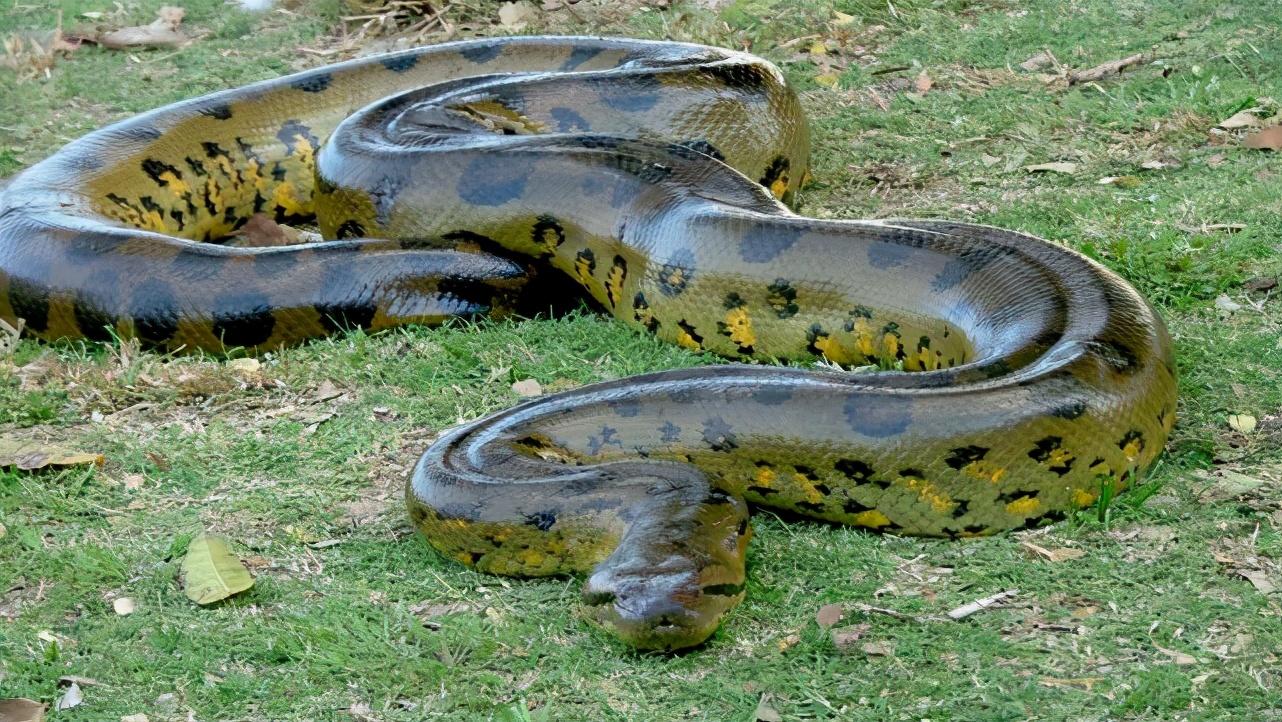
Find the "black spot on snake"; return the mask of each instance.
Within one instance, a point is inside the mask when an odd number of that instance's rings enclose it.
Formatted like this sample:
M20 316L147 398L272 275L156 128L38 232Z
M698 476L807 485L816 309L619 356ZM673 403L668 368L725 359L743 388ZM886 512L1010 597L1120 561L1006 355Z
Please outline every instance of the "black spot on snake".
M324 71L314 71L305 74L290 81L290 87L304 92L313 93L319 93L327 89L331 85L333 78L331 73Z
M390 71L397 73L402 73L411 69L416 66L419 60L417 53L407 53L409 54L391 56L381 60L381 64Z
M841 459L834 463L834 469L856 483L856 485L868 483L871 479L874 473L873 469L866 463L860 460L852 459Z
M223 294L215 299L215 310L213 314L213 330L215 337L221 339L224 345L230 347L236 346L250 348L261 345L271 337L276 321L270 300L265 294L251 292Z
M175 180L181 181L184 175L174 166L163 162L158 159L144 159L141 163L141 168L143 172L159 185L163 187L169 186L170 180L164 177L166 173L171 174Z
M601 102L612 109L625 113L650 111L661 99L661 95L657 93L649 93L637 92L636 89L623 86L611 86L609 91L602 93Z
M299 121L294 119L290 119L281 124L276 136L286 147L289 154L293 155L298 151L299 138L305 139L313 149L319 146L319 139L315 136L310 128ZM275 178L275 180L283 180L283 178Z
M779 318L784 319L794 317L799 311L799 307L796 302L798 291L787 279L779 278L774 283L767 287L767 296L766 300Z
M640 401L628 399L630 400L619 400L607 402L607 406L613 410L618 415L625 418L631 418L636 416L642 411L642 405Z
M727 87L757 93L765 91L769 83L764 71L756 66L744 64L732 61L725 61L703 66L702 71L706 76L717 79Z
M854 432L870 438L885 438L897 435L906 430L913 422L909 403L890 399L880 399L855 393L848 396L843 409L845 418L849 426Z
M676 425L670 421L667 421L658 429L661 434L661 442L666 443L676 442L680 440L681 427Z
M161 344L168 340L177 332L179 325L180 308L178 300L171 285L160 278L150 278L141 282L134 290L128 305L128 312L132 320L135 334L145 344Z
M78 291L73 301L73 315L80 332L85 338L94 341L105 342L112 340L115 323L114 315L107 310L103 300L92 297L83 291ZM114 288L119 286L119 276L108 271L99 271L90 277L112 285L90 286L100 288Z
M1081 417L1087 411L1088 407L1086 403L1081 401L1072 401L1055 406L1050 413L1054 416L1068 420L1074 420Z
M1060 511L1050 511L1037 517L1030 518L1025 521L1024 527L1030 529L1036 528L1040 526L1059 522L1067 518L1067 513Z
M708 141L703 139L698 139L679 142L675 145L696 151L701 154L723 162L727 159L722 152Z
M956 505L952 510L951 514L954 519L958 519L968 513L970 500L966 499L954 499Z
M771 386L762 388L751 393L751 397L756 403L768 406L780 406L793 398L793 390L786 386Z
M731 426L720 417L713 417L705 421L702 434L704 442L709 444L712 451L729 451L736 449L738 445Z
M825 505L821 502L799 501L794 503L797 508L802 509L816 515L824 514L825 510Z
M479 155L465 167L457 182L456 191L463 200L471 204L488 207L500 206L521 197L524 193L532 171L528 164L494 156Z
M806 232L800 224L756 223L742 235L739 246L740 256L747 263L766 263L774 260L790 248Z
M759 184L769 189L774 185L776 181L786 180L790 166L790 162L788 158L781 155L773 159L759 180Z
M998 496L998 500L1003 503L1007 504L1024 499L1034 499L1039 495L1040 490L1017 490L1005 493Z
M364 239L365 235L365 227L357 221L343 221L333 235L338 239Z
M559 132L589 131L591 128L589 122L578 113L570 108L564 107L557 107L549 109L548 113L556 123L556 130Z
M162 136L162 132L153 125L146 123L130 123L130 124L117 128L116 132L122 137L128 140L138 142L151 142L157 140Z
M873 510L876 508L867 506L853 499L847 499L842 506L842 510L848 514L857 514Z
M227 120L231 118L233 114L230 104L226 103L212 103L197 109L200 114L220 120Z
M26 327L36 332L47 331L50 306L50 299L46 284L42 282L34 282L18 278L10 278L8 291L9 303L17 318L24 319Z
M960 470L970 464L984 459L990 449L975 445L956 448L950 451L945 459L946 464L954 469Z
M691 250L682 248L670 256L667 262L660 267L658 274L658 280L661 292L666 296L676 296L685 290L694 275L695 257Z
M458 51L461 56L473 63L481 64L492 60L500 55L502 51L502 45L480 42L472 46L463 48Z
M916 253L914 248L899 243L882 241L874 241L868 246L867 255L869 264L875 268L883 270L900 266Z
M570 72L575 71L578 67L594 58L600 54L601 49L589 47L574 47L569 56L559 69L562 72Z

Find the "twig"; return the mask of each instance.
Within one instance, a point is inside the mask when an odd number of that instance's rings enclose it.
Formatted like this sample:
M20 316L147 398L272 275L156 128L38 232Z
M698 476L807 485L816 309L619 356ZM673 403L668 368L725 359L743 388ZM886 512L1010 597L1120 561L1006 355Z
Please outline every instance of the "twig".
M1111 75L1119 74L1126 68L1140 63L1144 57L1141 53L1119 60L1111 61L1083 71L1069 74L1069 86L1082 82L1102 80Z
M948 612L949 617L955 620L959 620L978 612L993 606L1004 599L1012 597L1019 593L1019 589L1012 589L1003 591L962 606Z
M865 613L876 613L885 615L903 621L921 621L916 618L890 609L872 606L864 603L859 603L857 606L859 610Z

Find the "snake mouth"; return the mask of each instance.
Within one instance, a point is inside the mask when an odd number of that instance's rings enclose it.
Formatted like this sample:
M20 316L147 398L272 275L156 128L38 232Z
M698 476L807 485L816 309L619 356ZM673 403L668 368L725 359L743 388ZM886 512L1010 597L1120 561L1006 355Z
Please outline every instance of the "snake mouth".
M585 586L581 599L586 618L594 624L612 633L631 646L641 650L674 652L696 646L704 642L712 635L725 611L742 600L744 584L718 584L697 587L697 575L684 571L671 574L658 574L646 577L630 575L603 577L597 573Z

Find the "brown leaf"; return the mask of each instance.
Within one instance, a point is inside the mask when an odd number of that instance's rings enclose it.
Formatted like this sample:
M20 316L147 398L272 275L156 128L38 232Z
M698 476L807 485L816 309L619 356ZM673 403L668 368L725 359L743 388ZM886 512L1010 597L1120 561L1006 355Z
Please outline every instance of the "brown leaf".
M868 642L861 646L861 650L868 656L892 656L895 648L894 643L889 641Z
M781 714L767 703L771 696L767 694L762 696L753 717L754 722L782 722L783 718Z
M0 721L7 722L44 722L46 705L27 698L9 698L0 700Z
M1047 687L1058 688L1076 689L1089 692L1095 684L1104 680L1104 678L1096 678L1092 677L1082 678L1059 678L1047 677L1040 680L1040 684Z
M1039 52L1018 65L1022 69L1031 72L1035 72L1053 64L1053 60L1049 54L1045 52Z
M1276 590L1276 588L1267 575L1263 571L1236 569L1236 573L1248 580L1262 594L1270 594Z
M819 609L816 615L816 620L821 628L827 629L832 627L844 617L840 604L830 604L824 606Z
M1085 550L1066 548L1055 549L1053 550L1044 548L1030 542L1024 541L1021 545L1046 559L1048 561L1054 563L1079 558L1086 554Z
M928 76L927 72L924 68L914 82L914 86L918 93L923 94L927 93L934 85L934 81Z
M1185 653L1174 650L1168 649L1158 646L1158 650L1172 659L1176 665L1184 666L1197 664L1198 660L1194 657Z
M835 647L840 651L845 652L852 651L860 638L869 631L870 626L867 622L860 624L831 630L831 637Z
M1248 135L1244 141L1245 147L1256 149L1266 149L1275 151L1282 150L1282 125L1276 125Z
M515 382L511 386L512 390L521 397L530 398L539 396L543 394L543 389L537 380L533 379L526 379Z
M1247 292L1264 292L1272 290L1278 287L1278 278L1252 278L1244 282L1243 287Z
M243 247L267 247L291 245L292 242L281 225L265 214L254 214L236 234L238 240L235 245Z
M158 12L158 18L149 25L128 27L105 33L98 38L98 43L105 47L119 49L141 46L162 47L181 47L191 42L189 38L178 30L185 12L182 8L172 7L162 7Z
M1227 129L1234 129L1263 126L1264 122L1258 111L1258 108L1253 108L1240 111L1234 115L1218 124L1220 128Z
M1023 166L1025 170L1031 172L1051 172L1067 174L1076 173L1077 167L1076 163L1062 162L1047 163Z
M91 464L102 466L105 462L105 457L101 454L80 452L41 442L22 440L0 435L0 467L13 466L20 470L33 470L51 466L65 466Z

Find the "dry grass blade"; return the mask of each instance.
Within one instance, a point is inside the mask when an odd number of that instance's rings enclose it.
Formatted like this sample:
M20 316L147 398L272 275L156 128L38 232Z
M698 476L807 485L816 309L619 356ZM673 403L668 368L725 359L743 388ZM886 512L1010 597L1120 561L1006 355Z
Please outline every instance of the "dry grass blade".
M401 36L411 40L415 37L421 37L438 26L445 29L443 18L451 4L442 0L348 0L344 5L353 14L341 16L345 34L351 38L351 42L355 44L366 38Z

